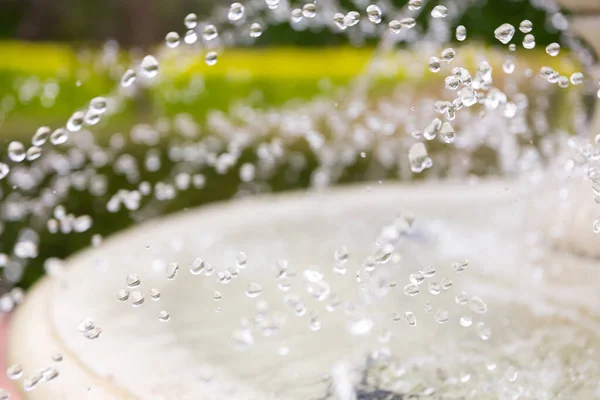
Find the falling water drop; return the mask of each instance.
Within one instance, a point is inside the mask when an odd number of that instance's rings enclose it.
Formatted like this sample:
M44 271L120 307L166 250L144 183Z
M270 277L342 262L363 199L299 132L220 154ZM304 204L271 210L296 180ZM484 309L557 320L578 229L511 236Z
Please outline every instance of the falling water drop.
M52 133L50 137L50 141L52 145L59 145L65 143L68 139L68 132L63 128L58 128Z
M133 291L135 292L131 292L130 296L131 302L133 307L139 307L143 304L145 299L143 295L140 291Z
M257 23L252 23L250 27L250 37L255 38L257 38L261 36L263 32L263 28L261 24Z
M130 293L129 291L124 289L121 289L117 291L117 298L118 300L123 302L128 300Z
M49 137L51 132L50 128L46 126L43 126L38 128L32 138L31 143L35 146L41 146L45 144Z
M560 46L558 43L554 42L552 43L550 43L546 48L546 53L553 57L557 56L559 54L560 50Z
M174 280L176 277L179 270L179 264L175 262L170 262L167 266L167 276L166 276L168 280Z
M450 122L447 121L442 124L442 126L440 130L440 138L446 143L451 143L454 141L455 137L455 131Z
M432 9L431 14L432 17L438 19L445 18L448 14L448 8L442 5L437 5Z
M232 3L229 9L228 13L228 17L229 21L237 21L241 19L244 15L245 10L244 6L240 3L238 2L234 2L236 3Z
M409 326L414 327L416 326L417 322L416 316L412 312L408 311L407 311L404 316L404 318L408 324Z
M141 281L138 275L134 273L131 273L127 275L126 280L126 284L128 288L134 288L140 285Z
M528 34L524 37L522 45L526 49L531 49L535 48L536 45L535 38L532 34Z
M19 364L13 364L7 368L6 373L8 379L12 380L16 380L20 379L23 375L23 367Z
M358 12L354 11L349 11L344 18L344 25L347 27L351 27L359 23L360 18L360 14Z
M210 66L216 65L218 56L217 53L214 51L209 51L205 56L205 63Z
M400 25L402 28L409 29L413 28L416 24L416 22L414 18L410 17L405 17L407 18L402 18L400 21Z
M165 43L167 47L171 48L175 48L179 46L180 42L180 35L176 32L173 31L166 34L165 39Z
M409 150L408 155L410 166L411 171L415 173L419 173L433 165L431 158L429 158L425 145L421 142L417 142L412 145Z
M474 296L469 301L469 308L474 312L478 314L485 314L487 311L487 305L481 298Z
M85 113L82 111L76 111L69 119L67 122L66 127L69 132L75 132L80 131L82 127L85 119Z
M449 314L448 310L444 309L445 308L441 308L437 310L434 319L435 317L436 322L442 324L447 322L449 318Z
M519 25L519 30L523 33L529 33L532 31L533 27L533 25L531 21L529 20L523 20Z
M205 262L200 258L196 258L192 263L190 266L190 273L194 275L198 275L204 272L205 266Z
M159 64L156 58L151 55L146 55L142 60L140 65L142 76L148 79L151 79L158 75L159 69Z
M419 291L419 286L416 284L410 283L412 284L409 284L404 287L404 291L405 295L410 296L414 296L418 295Z
M302 15L306 18L312 18L316 17L317 13L317 8L315 3L305 3L302 9Z
M135 81L137 77L137 76L136 72L132 69L127 69L123 75L121 79L121 86L124 87L130 87Z
M150 296L153 301L159 301L161 298L161 294L159 290L155 288L151 288L149 291Z
M373 23L378 24L382 21L382 11L380 7L374 4L370 4L366 9L367 14L369 21Z
M457 272L461 272L465 270L467 267L469 262L465 259L454 263L452 264L452 268Z
M17 141L13 141L9 143L7 150L9 159L14 162L22 162L26 157L26 151L25 147L21 142Z
M398 34L401 32L402 26L401 22L397 20L391 20L388 24L388 29L394 34Z
M202 36L204 41L210 41L214 39L218 36L218 32L216 27L212 24L208 24L204 27Z
M187 29L192 29L196 28L198 20L198 18L196 14L194 13L189 13L184 19L184 24Z
M441 68L441 64L439 59L436 57L431 57L429 61L428 67L431 72L435 73L439 72Z
M198 35L195 29L189 29L184 35L184 39L183 39L186 44L192 44L196 43L198 39Z
M466 40L467 34L467 30L465 26L461 25L458 25L455 32L456 39L459 41L463 41Z
M515 31L515 29L513 25L506 23L504 23L494 30L494 32L495 38L504 44L508 44L512 39L514 35Z
M161 322L167 322L169 321L171 317L169 313L167 311L163 310L162 310L158 312L158 320Z
M472 317L468 316L461 316L459 320L460 325L464 327L470 327L472 324Z
M483 322L479 322L476 326L477 333L480 338L485 341L489 340L491 338L492 334L491 328L486 324Z
M409 0L408 5L409 10L414 11L418 11L422 6L422 0Z
M574 85L579 85L583 83L584 81L584 77L583 73L579 72L574 72L570 77L570 82Z
M245 293L249 298L255 298L259 296L262 292L262 288L259 284L255 282L250 282L246 288Z

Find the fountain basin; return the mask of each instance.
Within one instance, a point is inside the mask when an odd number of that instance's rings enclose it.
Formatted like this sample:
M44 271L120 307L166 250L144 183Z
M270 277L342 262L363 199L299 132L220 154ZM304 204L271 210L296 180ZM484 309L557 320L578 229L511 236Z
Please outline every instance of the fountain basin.
M328 395L352 399L342 388L362 384L353 377L373 354L403 360L404 372L388 382L368 385L356 393L379 390L405 394L434 389L441 392L484 389L489 382L500 382L486 396L522 387L550 394L571 386L561 378L540 382L546 370L559 375L567 370L566 351L592 373L600 371L596 356L585 352L597 345L600 320L598 285L600 278L595 263L539 246L528 236L523 195L515 182L499 181L471 185L455 183L363 185L311 193L295 193L238 200L187 211L135 227L69 259L64 271L40 281L13 319L8 363L22 363L27 374L48 365L52 352L63 353L59 377L22 395L27 399L148 399L305 399ZM378 251L377 237L399 214L408 212L416 217L412 231L398 243L393 254L370 274L363 274L364 259ZM146 299L138 308L116 298L130 272L140 276L141 285L128 291L140 291ZM303 276L304 269L321 271L331 293L323 299L315 298ZM424 281L417 296L404 295L410 274L435 265L436 274ZM288 291L281 291L272 267L282 260L298 272ZM474 313L454 300L463 291L486 300L488 312ZM240 251L247 253L247 265L226 285L217 276L235 264ZM92 318L103 331L96 340L87 339L77 328L84 318ZM347 274L334 273L334 252L342 246L348 247ZM198 256L215 267L211 276L190 274L189 267ZM589 380L571 398L589 399L598 388ZM440 282L442 278L452 279L452 287L433 295L428 281ZM299 295L307 310L299 317L285 297ZM258 297L249 297L244 291L252 281L263 289ZM522 370L518 382L502 378L510 367ZM457 273L452 267L452 262L469 259L467 270ZM412 328L403 317L407 311L413 312L418 322ZM176 279L169 280L171 261L180 264ZM449 312L448 322L436 322L440 308ZM245 324L250 327L252 342L238 330ZM170 321L162 323L157 316L161 310L170 313ZM162 298L153 302L148 290L159 289ZM458 322L465 316L473 318L469 328ZM499 367L482 374L491 359ZM279 321L269 335L263 325ZM491 330L491 335L482 335L480 323ZM541 346L548 348L545 359L537 353ZM443 369L446 378L439 382L438 371ZM222 299L215 301L213 291L218 290ZM333 308L334 296L341 303ZM314 316L321 326L315 330ZM576 344L563 340L569 336Z

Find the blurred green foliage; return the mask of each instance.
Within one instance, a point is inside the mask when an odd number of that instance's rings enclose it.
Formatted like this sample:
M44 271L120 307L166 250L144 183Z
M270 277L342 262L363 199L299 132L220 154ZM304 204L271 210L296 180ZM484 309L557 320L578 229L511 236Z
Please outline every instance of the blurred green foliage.
M100 43L109 39L115 39L123 45L148 47L163 40L165 33L172 30L181 32L184 28L182 22L185 15L193 11L203 18L208 18L214 9L223 13L230 2L219 0L108 0L100 1L58 0L2 0L0 4L0 38L15 38L29 40L41 40ZM543 4L540 0L433 0L426 2L426 11L421 16L421 21L435 5L440 4L464 6L467 2L471 4L458 23L467 26L470 37L494 44L493 29L506 21L517 26L522 19L529 19L534 23L536 40L542 46L560 38L549 22L551 15L531 4ZM346 37L321 30L296 32L287 23L269 27L269 31L258 40L258 45L331 45L348 43ZM363 11L370 2L341 0L341 6L348 10ZM402 7L408 0L392 0L392 4ZM304 1L291 1L291 7L301 7ZM385 3L381 2L382 9L386 10Z

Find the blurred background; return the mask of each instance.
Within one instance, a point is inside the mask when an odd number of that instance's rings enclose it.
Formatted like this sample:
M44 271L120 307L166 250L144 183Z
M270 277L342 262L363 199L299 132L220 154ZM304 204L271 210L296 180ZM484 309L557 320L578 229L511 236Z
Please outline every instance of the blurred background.
M110 100L109 113L93 126L85 126L63 146L48 146L39 162L15 165L10 176L0 181L0 263L7 281L29 286L48 268L48 258L63 258L105 236L148 218L202 204L249 194L310 187L323 176L317 169L330 154L312 150L309 138L286 144L289 157L274 156L279 145L277 127L265 133L256 121L270 109L285 110L293 119L305 113L321 114L320 99L345 99L350 86L366 69L378 43L379 32L371 31L360 35L342 34L331 24L289 24L289 10L304 4L281 1L279 8L288 10L284 17L255 15L242 23L240 37L234 37L225 29L219 31L218 62L210 67L204 61L207 50L201 42L172 49L164 47L166 33L173 31L185 36L184 17L193 11L199 20L225 24L229 3L211 0L0 0L0 161L9 163L5 149L13 139L30 146L32 136L41 125L54 130L64 126L75 111L87 109L91 99L101 95ZM577 119L567 110L579 101L580 95L521 78L537 75L542 65L551 65L568 76L576 67L569 57L549 57L543 50L548 43L567 41L561 32L568 16L546 0L446 0L446 4L455 17L433 27L429 12L439 1L428 2L411 33L388 56L389 71L378 77L364 98L409 116L416 104L426 104L422 120L395 122L391 135L405 146L417 124L431 117L434 101L444 96L444 74L432 74L426 66L430 56L440 53L440 45L457 47L458 64L474 70L482 56L489 60L495 71L494 84L514 94L517 90L538 95L525 120L536 129L523 135L522 142L537 147L546 133L559 130L572 131ZM399 148L397 160L387 164L381 154L392 145L374 140L352 156L354 161L330 177L332 182L343 183L363 180L445 178L455 173L444 167L414 175L405 166L406 148ZM516 33L519 77L501 73L509 51L494 38L494 29L506 21L517 27L524 18L533 23L537 47L531 51L522 48L523 33ZM491 175L505 171L495 158L496 144L477 141L460 174ZM154 54L161 61L158 78L127 88L119 84L126 70L138 64L144 54ZM227 162L228 139L256 130L258 138L242 151L233 167L220 168L219 162ZM335 3L329 0L316 3L327 10L364 10L371 3L360 0ZM126 198L144 183L152 185L154 196L145 196L131 207ZM35 243L35 252L27 257L15 255L15 247L24 241ZM266 30L259 38L249 38L247 24L258 20ZM461 23L468 28L468 41L459 44L454 37L454 28ZM75 217L90 217L93 222L87 229L72 228ZM405 5L405 0L384 0L377 2L384 10ZM247 180L242 170L256 164L256 179ZM322 124L322 135L329 138L337 129ZM431 143L431 152L444 148L443 144ZM185 159L188 149L195 158ZM499 126L492 120L490 130Z

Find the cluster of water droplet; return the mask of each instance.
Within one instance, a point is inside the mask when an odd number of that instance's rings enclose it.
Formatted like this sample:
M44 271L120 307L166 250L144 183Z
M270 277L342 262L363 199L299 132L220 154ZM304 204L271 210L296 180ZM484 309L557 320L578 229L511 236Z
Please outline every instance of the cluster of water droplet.
M447 47L425 57L418 52L407 60L428 74L442 74L440 89L430 94L413 96L417 90L401 83L377 97L352 90L274 109L257 109L245 104L231 108L231 113L210 112L202 124L187 114L134 127L128 135L114 133L104 147L91 131L119 102L118 95L93 98L87 107L74 112L62 128L41 127L33 134L30 145L14 140L7 145L8 163L0 163L0 180L6 180L14 190L2 198L2 223L26 223L9 255L0 253L0 264L8 281L19 282L29 260L38 257L39 226L53 234L76 234L93 230L93 219L88 215L76 215L61 204L74 193L88 191L108 213L127 212L133 220L143 220L162 212L162 205L193 190L202 191L208 183L206 175L221 177L233 171L239 178L238 195L269 191L269 182L278 170L285 169L288 182L297 182L308 172L311 186L322 189L343 179L345 173L368 158L370 163L406 180L426 171L432 178L477 174L478 154L487 149L497 154L496 172L510 174L539 167L542 158L551 158L559 136L548 119L548 82L562 88L583 83L584 75L577 71L568 78L546 65L537 72L515 68L515 26L505 23L493 30L497 40L510 49L500 68L494 69L490 60L480 59L469 72L462 49ZM356 39L374 36L393 37L392 41L416 42L427 36L415 21L424 6L421 0L410 0L405 10L371 3L359 10L347 10L334 3L309 2L296 9L280 0L230 4L224 17L202 22L193 12L184 18L185 33L169 32L165 37L166 49L201 48L206 65L215 66L224 48L258 39L271 23L289 22L297 31L320 26ZM457 279L449 276L467 269L468 261L458 261L440 271L431 266L421 266L406 276L407 282L399 287L389 277L389 267L400 264L402 241L411 234L413 219L401 216L382 229L375 252L362 260L352 260L351 249L341 246L333 254L332 272L339 280L352 275L360 291L374 303L400 290L406 298L423 301L418 310L409 305L388 317L393 322L404 321L410 328L430 319L438 325L455 322L485 342L492 338L492 330L482 317L489 309L482 298L460 291ZM308 331L319 332L327 322L319 315L344 310L350 336L365 336L378 327L366 304L342 300L343 295L334 293L335 282L329 281L320 266L308 266L299 273L283 258L273 266L277 290L292 315L305 318ZM269 311L269 304L261 299L264 285L251 279L244 288L245 297L255 302L256 314L241 320L240 327L230 334L233 347L242 350L254 345L256 332L265 338L275 335L285 325L287 317ZM133 90L161 77L160 58L148 54L120 75L120 90ZM242 275L249 259L241 252L233 266L221 269L198 257L190 263L189 274L208 277L225 286ZM156 288L141 289L143 280L132 272L116 295L118 301L130 303L134 307L148 307L146 295L160 306L161 292ZM498 373L497 363L487 360L487 378L478 380L472 368L445 380L454 385L480 385L494 378L514 383L520 370L511 363ZM451 20L459 14L456 7L436 4L430 12L432 32L442 24L449 31ZM22 382L26 391L59 375L55 366L36 372ZM7 313L23 300L22 290L15 289L0 298L0 310ZM77 327L85 339L100 339L103 330L87 317ZM532 23L524 19L519 26L525 50L535 48ZM44 260L49 274L59 274L62 264L57 258ZM179 275L179 263L167 264L165 280L175 280ZM374 358L391 370L397 362L381 353ZM459 24L453 33L460 43L467 39L467 28ZM17 364L6 371L10 379L20 379L24 372ZM395 381L418 370L417 362L401 373L395 371ZM558 57L561 46L554 42L545 48L549 56ZM171 321L171 313L161 309L156 314L159 322ZM600 171L589 168L589 178L600 186ZM217 304L222 304L223 294L218 289L209 294ZM381 344L391 340L392 331L384 329L380 335ZM600 159L598 151L584 147L589 160ZM534 86L537 96L528 97L520 87ZM291 351L290 345L282 344L277 353L284 357ZM415 386L395 388L398 393L416 393ZM143 177L163 171L163 178L154 182ZM128 142L134 144L143 154L130 154ZM94 234L92 244L99 247L102 237ZM310 308L303 296L307 296L319 306ZM594 232L600 233L600 218L593 223ZM386 386L379 373L375 387ZM428 386L420 394L434 395ZM490 163L488 157L484 170L489 173ZM444 306L432 306L443 298ZM172 129L178 135L166 138Z

